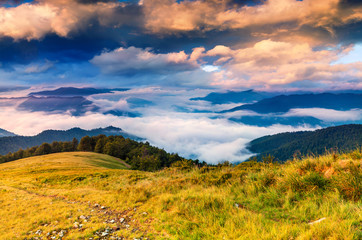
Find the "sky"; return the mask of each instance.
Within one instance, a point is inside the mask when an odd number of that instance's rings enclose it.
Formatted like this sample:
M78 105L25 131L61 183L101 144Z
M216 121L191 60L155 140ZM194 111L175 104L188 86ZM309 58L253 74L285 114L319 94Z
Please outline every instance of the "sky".
M362 2L358 0L165 0L59 0L15 1L0 0L0 103L1 112L0 127L22 135L32 135L49 128L62 129L77 126L87 128L114 125L146 138L152 143L168 150L210 162L243 160L250 155L244 148L246 143L254 138L283 131L291 131L316 128L316 126L293 126L278 124L266 127L251 126L216 117L210 110L225 110L235 105L215 105L200 101L188 101L193 97L201 97L211 92L240 91L250 89L271 92L357 90L362 89ZM44 90L52 90L61 87L130 88L129 92L117 92L92 95L84 97L102 111L85 110L77 116L68 111L42 111L21 107L29 93ZM359 109L345 112L315 108L311 109L293 109L283 116L308 116L330 121L356 120L362 118ZM119 116L104 113L115 110L133 112L135 116ZM149 101L133 103L129 100L140 99ZM243 116L251 113L241 112Z

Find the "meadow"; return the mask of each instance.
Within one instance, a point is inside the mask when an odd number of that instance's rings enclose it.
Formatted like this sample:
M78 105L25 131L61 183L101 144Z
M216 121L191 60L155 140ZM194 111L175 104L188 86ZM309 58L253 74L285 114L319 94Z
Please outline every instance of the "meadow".
M284 164L253 162L248 162L233 166L227 163L211 166L197 167L191 162L186 160L174 163L172 167L153 172L130 170L130 166L121 160L107 155L88 152L59 153L22 159L0 165L0 239L247 239L362 239L362 154L359 149L352 152L341 154L331 153L321 156L293 160Z

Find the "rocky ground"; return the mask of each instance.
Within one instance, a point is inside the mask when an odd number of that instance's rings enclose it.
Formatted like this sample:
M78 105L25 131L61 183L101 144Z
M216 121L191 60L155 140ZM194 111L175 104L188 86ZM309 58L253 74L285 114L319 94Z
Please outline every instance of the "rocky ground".
M49 239L60 240L65 238L70 231L78 231L82 232L90 222L103 222L107 226L93 233L95 234L87 239L91 240L96 239L104 240L108 239L121 240L125 238L119 233L121 229L133 232L134 233L141 230L137 227L139 223L133 218L133 214L137 212L137 208L129 208L122 212L118 212L106 206L101 205L97 203L74 201L70 201L63 197L41 195L33 192L25 191L28 194L34 194L41 197L49 197L66 202L67 204L76 205L87 205L88 212L83 212L78 208L78 214L74 216L69 216L69 220L74 222L71 228L62 229L57 227L57 221L50 224L44 224L34 231L29 231L25 240L34 240ZM42 230L43 227L49 227L49 225L55 230L47 231ZM138 238L134 238L134 240L146 240L149 238L143 237ZM142 212L142 215L148 215L148 212Z

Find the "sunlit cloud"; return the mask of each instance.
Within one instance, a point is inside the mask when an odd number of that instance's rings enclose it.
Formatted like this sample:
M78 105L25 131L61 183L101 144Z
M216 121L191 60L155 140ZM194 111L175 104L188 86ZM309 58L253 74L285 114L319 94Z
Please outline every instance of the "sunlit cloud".
M322 86L336 86L343 85L351 81L355 82L354 89L359 83L361 78L362 68L362 63L338 64L334 64L335 61L350 51L352 47L343 47L330 49L315 50L307 43L301 44L297 43L279 42L268 40L264 40L257 43L252 47L248 48L234 49L224 46L217 46L206 53L207 56L219 57L213 64L219 64L221 71L214 74L214 81L210 84L222 86L226 88L243 87L255 87L268 89L274 86L289 85L303 81L307 81L311 82L310 86L316 86L311 83L316 83ZM353 87L351 82L350 87Z
M122 26L132 17L121 9L126 7L126 4L118 3L112 1L108 2L96 2L89 4L83 4L78 1L72 0L67 1L59 0L53 0L49 1L41 0L22 4L10 8L0 7L0 36L4 36L11 37L15 39L25 39L30 40L43 38L45 35L54 33L62 37L68 37L70 33L79 31L86 28L90 25L92 20L97 21L100 25L109 26ZM134 19L137 22L136 15Z
M113 74L130 74L151 73L156 73L163 74L171 72L176 72L192 70L198 67L197 59L192 59L192 54L189 56L183 51L164 54L157 54L152 52L151 49L142 49L133 47L125 48L122 47L110 52L104 52L89 61L101 68L103 72Z
M232 4L232 0L212 1L184 1L178 2L171 0L145 0L143 3L145 13L146 27L150 31L167 34L178 32L193 31L202 31L251 28L254 35L262 34L266 31L261 27L266 25L276 33L279 32L282 36L288 29L288 27L300 30L297 34L293 30L294 40L304 41L308 39L304 34L301 28L306 25L316 28L320 28L329 33L329 36L335 36L334 27L361 20L362 14L362 9L359 5L351 7L347 5L341 5L341 0L324 0L320 1L306 0L302 1L288 0L268 0L261 4L252 6ZM291 35L285 37L290 38Z

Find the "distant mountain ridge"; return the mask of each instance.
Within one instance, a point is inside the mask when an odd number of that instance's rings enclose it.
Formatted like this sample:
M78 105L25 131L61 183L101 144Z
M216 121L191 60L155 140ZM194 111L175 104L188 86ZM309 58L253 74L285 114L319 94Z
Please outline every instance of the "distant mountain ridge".
M267 98L259 101L255 103L242 105L228 110L223 111L223 113L236 111L241 110L250 110L255 112L264 114L271 113L285 113L294 108L322 108L338 110L349 110L357 108L362 108L362 94L348 93L335 94L333 93L322 93L320 94L306 94L284 95L276 96L271 98Z
M350 124L348 125L344 125L326 128L314 131L309 131L291 132L275 134L276 135L265 136L254 140L249 143L247 149L253 153L258 154L259 159L263 156L270 155L274 156L279 161L283 162L289 159L292 159L295 154L300 156L310 154L320 155L333 148L339 151L347 151L362 147L362 124Z
M0 127L0 137L6 137L13 136L17 136L17 135L4 129L1 129Z
M297 126L301 126L306 125L314 127L328 127L327 123L326 123L319 119L313 117L303 116L297 117L299 116L293 117L271 116L243 116L241 117L229 118L230 121L232 121L249 125L254 126L265 127L269 127L276 124L286 125Z
M100 108L96 106L91 102L82 96L61 97L63 96L38 97L31 95L23 103L19 104L18 109L22 110L26 110L34 112L38 111L51 112L65 112L69 111L73 116L78 116L83 114L88 111L96 112Z
M189 100L196 101L200 100L207 101L213 104L217 104L240 103L253 103L257 101L260 101L264 99L282 96L304 95L308 95L333 94L362 94L362 90L352 90L354 89L346 90L339 90L317 93L319 92L314 93L310 91L293 91L289 92L281 91L269 92L263 91L259 91L252 89L244 91L236 91L216 92L212 92L207 95L203 97L198 97L192 98Z
M97 94L105 93L109 93L115 91L126 91L130 89L126 88L120 88L108 89L88 88L84 88L66 87L63 87L53 90L34 92L30 93L29 96L37 95L38 96L87 96Z
M135 111L125 111L113 109L103 112L101 108L91 100L86 97L97 94L108 93L112 93L116 91L127 91L131 89L127 88L86 88L66 87L62 87L54 90L41 91L29 93L27 97L12 99L2 99L5 100L24 100L16 107L20 110L35 112L67 113L71 114L73 116L81 116L88 112L100 112L104 114L109 114L117 116L132 117L140 116L141 114ZM129 98L127 101L131 107L136 107L150 105L154 103L143 99L133 98Z
M79 128L74 128L67 130L47 130L42 132L37 135L33 136L14 136L0 137L0 156L8 153L17 151L21 148L24 149L35 146L40 145L45 142L50 143L54 141L70 141L74 138L80 139L85 136L95 136L103 134L107 136L114 135L121 135L126 138L130 138L134 140L141 140L141 138L135 136L123 131L122 129L110 126L105 128L99 128L90 130L86 130Z
M224 93L216 92L209 93L207 96L203 97L191 98L190 100L196 101L199 100L208 101L212 103L213 104L217 104L238 103L249 103L263 99L269 97L275 96L275 94L266 92L259 92L252 90L248 90L244 91L228 91Z

